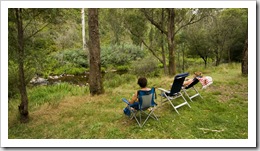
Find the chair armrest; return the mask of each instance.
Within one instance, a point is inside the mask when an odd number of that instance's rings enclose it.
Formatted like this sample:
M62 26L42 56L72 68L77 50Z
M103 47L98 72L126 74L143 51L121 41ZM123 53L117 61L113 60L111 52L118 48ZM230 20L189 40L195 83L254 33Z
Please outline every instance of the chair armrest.
M129 101L127 99L123 98L122 97L122 101L129 105L130 105Z
M170 93L170 91L168 90L166 90L162 88L157 88L163 92Z

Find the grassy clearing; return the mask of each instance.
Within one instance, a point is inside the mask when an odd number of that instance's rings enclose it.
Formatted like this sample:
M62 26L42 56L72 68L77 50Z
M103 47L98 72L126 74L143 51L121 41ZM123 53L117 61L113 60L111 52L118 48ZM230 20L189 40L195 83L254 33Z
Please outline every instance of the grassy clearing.
M213 77L214 84L203 91L198 83L197 87L204 99L196 97L193 102L189 102L192 108L184 106L179 109L180 115L175 112L171 106L167 103L157 108L155 112L159 117L159 122L149 119L143 128L139 128L135 120L130 120L124 115L122 109L126 106L121 100L122 96L128 98L139 88L136 83L137 77L128 75L121 76L104 81L105 90L105 94L98 96L90 96L87 88L65 85L59 87L41 88L41 87L30 90L29 94L30 108L30 122L26 124L19 124L17 117L18 117L17 108L20 100L9 100L9 126L8 134L10 139L15 138L65 138L74 139L76 138L87 139L101 138L112 139L118 138L123 139L139 138L194 139L244 139L248 138L248 82L247 77L240 76L240 64L233 64L229 65L223 65L206 69L201 69L202 72ZM169 88L173 78L163 76L155 78L148 78L148 85L156 87ZM156 102L160 102L159 95Z

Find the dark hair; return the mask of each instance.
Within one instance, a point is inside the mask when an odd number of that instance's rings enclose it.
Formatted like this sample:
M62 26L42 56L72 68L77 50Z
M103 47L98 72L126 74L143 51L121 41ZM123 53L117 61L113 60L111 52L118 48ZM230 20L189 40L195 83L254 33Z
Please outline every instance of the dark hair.
M138 80L137 84L142 88L145 88L147 85L147 79L144 77L140 77Z

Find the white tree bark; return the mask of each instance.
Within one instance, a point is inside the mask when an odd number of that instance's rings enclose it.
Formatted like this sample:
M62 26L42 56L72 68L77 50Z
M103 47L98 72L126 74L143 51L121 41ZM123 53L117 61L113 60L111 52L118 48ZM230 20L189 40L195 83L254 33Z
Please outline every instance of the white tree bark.
M86 44L85 31L85 12L83 7L81 11L82 25L82 40L83 44L82 42L83 46L82 44L83 47L83 50L86 50Z

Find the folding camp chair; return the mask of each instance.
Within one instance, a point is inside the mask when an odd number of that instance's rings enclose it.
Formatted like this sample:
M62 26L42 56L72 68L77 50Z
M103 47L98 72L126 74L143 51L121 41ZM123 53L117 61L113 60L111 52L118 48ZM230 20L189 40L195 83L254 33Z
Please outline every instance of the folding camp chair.
M182 87L182 89L185 94L190 100L191 102L192 100L192 99L198 96L200 96L203 100L203 98L195 87L195 85L200 81L196 78L194 78L192 83L191 83L187 86L186 87ZM188 89L189 89L192 88L196 93L191 96L187 93Z
M127 104L127 106L124 110L125 114L129 115L131 120L134 117L140 127L142 127L150 117L151 117L156 120L158 120L157 116L154 114L155 106L157 105L154 100L155 100L156 96L155 93L155 89L154 87L150 89L152 90L147 91L145 90L139 90L137 94L138 96L138 102L134 102L137 103L138 103L136 108L132 107L129 103L125 98L121 99ZM142 118L145 113L146 117L144 121L143 122ZM138 117L139 114L139 119Z
M162 103L169 102L170 102L170 103L177 113L179 114L178 110L177 109L182 106L187 105L191 108L191 107L184 97L181 92L182 86L185 79L189 74L187 73L181 73L183 74L179 74L175 76L171 89L170 91L169 89L169 91L162 88L158 88L160 91L161 89L161 101ZM183 97L181 98L185 101L184 102L176 106L174 105L172 101L175 99L180 98L178 97ZM166 100L162 100L164 99L166 98Z

